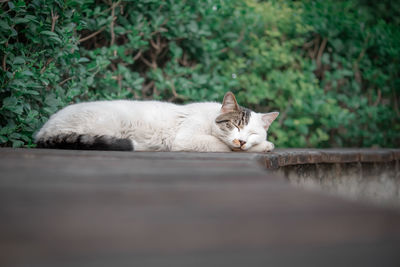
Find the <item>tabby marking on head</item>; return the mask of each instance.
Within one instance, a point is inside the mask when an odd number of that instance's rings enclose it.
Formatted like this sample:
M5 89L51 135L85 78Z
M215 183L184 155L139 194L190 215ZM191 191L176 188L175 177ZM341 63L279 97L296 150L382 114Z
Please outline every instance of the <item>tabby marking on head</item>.
M264 114L259 114L238 105L235 96L230 91L225 95L221 109L221 115L218 116L215 121L221 131L220 135L225 142L234 150L240 149L243 150L248 150L255 145L262 143L266 140L266 130L268 130L269 126L279 113L275 112ZM272 143L270 143L269 147L272 147Z

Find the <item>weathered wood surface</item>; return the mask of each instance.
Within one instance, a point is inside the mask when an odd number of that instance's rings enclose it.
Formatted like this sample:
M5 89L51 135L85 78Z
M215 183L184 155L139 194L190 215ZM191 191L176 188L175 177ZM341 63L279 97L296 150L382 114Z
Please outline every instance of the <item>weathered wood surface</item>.
M267 168L276 168L291 165L325 163L351 163L360 162L360 163L400 161L400 149L360 149L349 148L345 149L278 149L271 153L263 155L259 155L259 158Z
M259 155L239 153L145 153L7 149L0 149L0 266L364 266L400 266L400 211L392 209L381 208L294 188L282 179L262 168Z

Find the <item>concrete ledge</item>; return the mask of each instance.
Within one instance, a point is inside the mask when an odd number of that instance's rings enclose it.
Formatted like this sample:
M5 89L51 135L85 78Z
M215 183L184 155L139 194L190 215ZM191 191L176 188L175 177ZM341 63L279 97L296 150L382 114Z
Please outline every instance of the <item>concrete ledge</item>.
M357 200L387 206L400 207L400 149L278 149L272 153L260 156L260 161L266 168L275 173L286 178L291 184L297 187L325 192L343 197L348 199Z
M276 169L280 167L292 165L326 163L354 163L358 162L362 163L375 162L383 162L400 161L400 149L277 149L273 152L264 155L260 155L260 161L269 169Z

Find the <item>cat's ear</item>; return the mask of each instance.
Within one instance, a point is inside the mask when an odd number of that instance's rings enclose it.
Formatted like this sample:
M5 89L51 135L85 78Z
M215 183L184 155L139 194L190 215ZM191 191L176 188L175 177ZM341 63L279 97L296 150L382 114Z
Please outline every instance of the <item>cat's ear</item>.
M264 129L267 130L268 130L269 127L274 120L278 117L279 113L280 112L272 112L263 114L262 115L261 117L264 124Z
M231 92L227 92L224 97L221 109L221 113L226 113L230 112L237 111L240 109L238 104L233 93Z

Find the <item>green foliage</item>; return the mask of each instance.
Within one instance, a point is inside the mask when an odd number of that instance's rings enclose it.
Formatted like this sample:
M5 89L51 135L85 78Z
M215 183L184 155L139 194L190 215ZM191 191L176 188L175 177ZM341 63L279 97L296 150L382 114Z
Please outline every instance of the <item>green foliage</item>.
M400 115L399 111L400 77L400 23L399 19L400 4L396 2L392 3L385 0L378 3L373 1L305 1L303 9L307 11L303 17L304 21L307 25L313 25L313 36L309 37L310 45L307 51L315 61L317 68L315 72L318 78L327 98L334 100L339 109L332 119L320 118L331 137L326 145L346 146L400 146ZM319 46L319 51L316 55L311 52Z
M277 110L282 113L270 129L270 139L281 147L382 146L391 147L400 145L399 90L400 28L396 6L388 1L373 2L367 0L339 1L278 1L232 0L188 1L170 0L110 1L81 0L53 1L36 0L32 1L9 1L1 3L0 24L0 146L32 146L32 135L58 109L75 102L103 99L158 99L182 103L194 101L220 101L226 91L233 91L241 104L261 112Z

